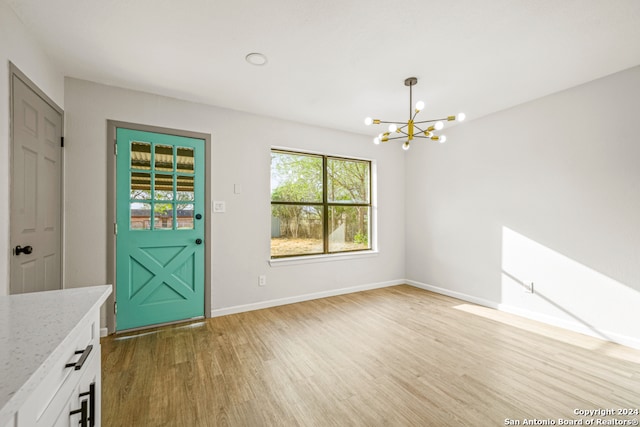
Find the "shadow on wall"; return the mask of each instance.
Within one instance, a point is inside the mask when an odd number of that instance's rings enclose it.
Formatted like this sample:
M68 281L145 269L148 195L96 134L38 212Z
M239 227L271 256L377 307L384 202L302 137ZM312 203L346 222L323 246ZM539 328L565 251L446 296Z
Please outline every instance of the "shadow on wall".
M609 341L614 341L611 337L603 333L585 319L578 316L566 308L556 303L551 299L547 297L537 289L534 289L534 282L523 282L506 271L502 269L503 279L503 285L505 282L505 278L511 279L512 282L518 284L522 287L522 291L529 294L535 294L536 298L539 298L545 301L546 303L567 315L581 325L582 325L589 329L595 335Z
M502 248L501 309L528 317L565 327L610 341L634 347L640 349L640 293L631 287L610 278L507 227L502 227Z

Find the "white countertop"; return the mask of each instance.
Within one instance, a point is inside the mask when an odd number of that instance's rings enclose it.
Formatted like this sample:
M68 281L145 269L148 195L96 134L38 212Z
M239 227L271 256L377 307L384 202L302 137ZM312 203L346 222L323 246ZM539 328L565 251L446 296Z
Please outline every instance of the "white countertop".
M0 297L0 425L4 425L9 416L18 409L47 373L53 363L63 352L69 336L88 317L103 304L111 292L111 285L97 286L5 296Z

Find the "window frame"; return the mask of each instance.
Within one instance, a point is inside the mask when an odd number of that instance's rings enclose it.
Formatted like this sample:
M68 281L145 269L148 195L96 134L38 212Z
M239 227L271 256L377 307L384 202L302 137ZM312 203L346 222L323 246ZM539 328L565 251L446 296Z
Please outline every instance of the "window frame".
M273 256L270 249L270 262L289 261L300 259L334 258L344 256L376 253L374 235L375 231L374 210L374 161L369 159L305 151L279 147L270 147L270 158L273 153L318 157L322 159L322 202L314 202L304 201L300 202L278 201L273 201L270 194L270 206L278 205L283 206L322 206L322 230L323 252L305 253ZM367 224L368 232L368 248L336 251L329 251L329 214L331 207L368 207L368 215ZM368 203L362 203L330 202L328 196L328 164L329 160L360 162L368 164Z

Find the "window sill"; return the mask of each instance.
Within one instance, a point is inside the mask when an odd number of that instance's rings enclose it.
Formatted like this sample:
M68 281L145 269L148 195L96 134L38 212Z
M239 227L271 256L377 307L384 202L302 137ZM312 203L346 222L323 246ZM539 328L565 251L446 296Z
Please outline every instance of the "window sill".
M270 259L268 262L271 267L276 267L294 265L309 264L335 261L339 261L366 258L377 256L379 252L376 250L370 250L368 251L355 252L347 253L329 254L304 256Z

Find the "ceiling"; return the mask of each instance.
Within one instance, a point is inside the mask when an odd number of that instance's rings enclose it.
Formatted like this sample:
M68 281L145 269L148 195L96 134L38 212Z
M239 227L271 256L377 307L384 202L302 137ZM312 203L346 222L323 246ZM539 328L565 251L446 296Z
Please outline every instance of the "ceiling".
M388 120L405 120L408 113L408 88L403 85L405 77L418 76L413 98L425 100L424 119L465 112L470 120L640 64L640 0L627 0L261 0L0 0L8 3L67 76L331 128L372 135L380 131L366 127L362 120L367 116ZM269 58L265 66L249 65L244 59L249 52L261 52Z

